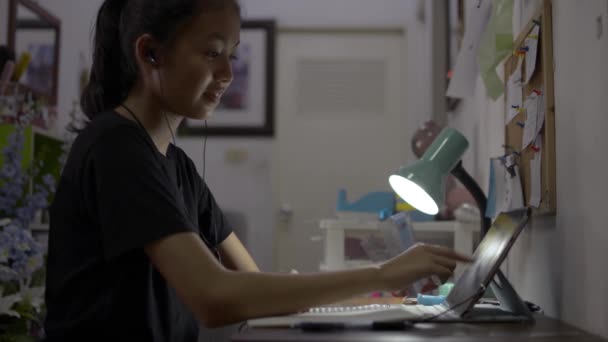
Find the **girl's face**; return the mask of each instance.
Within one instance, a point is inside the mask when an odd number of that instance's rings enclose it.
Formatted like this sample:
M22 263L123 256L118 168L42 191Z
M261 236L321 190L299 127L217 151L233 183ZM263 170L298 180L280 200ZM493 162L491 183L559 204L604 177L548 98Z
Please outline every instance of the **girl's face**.
M160 60L157 72L158 92L163 109L182 115L187 118L196 119L206 119L217 106L222 96L232 81L233 77L231 63L240 39L240 18L234 9L226 5L224 10L204 11L179 30L177 38L165 52Z

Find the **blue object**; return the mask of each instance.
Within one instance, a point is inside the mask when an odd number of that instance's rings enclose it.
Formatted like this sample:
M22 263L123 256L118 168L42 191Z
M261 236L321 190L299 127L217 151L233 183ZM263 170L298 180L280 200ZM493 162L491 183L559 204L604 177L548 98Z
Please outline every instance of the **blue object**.
M346 190L341 188L338 193L338 196L336 208L337 211L342 211L361 212L378 214L382 217L384 216L389 217L394 213L395 201L395 197L393 192L371 192L367 194L360 199L348 204Z
M417 299L417 303L420 305L430 306L442 304L445 300L446 297L441 295L437 296L429 295L418 294Z
M384 221L389 218L393 215L393 210L388 209L384 209L379 212L379 219L380 221Z

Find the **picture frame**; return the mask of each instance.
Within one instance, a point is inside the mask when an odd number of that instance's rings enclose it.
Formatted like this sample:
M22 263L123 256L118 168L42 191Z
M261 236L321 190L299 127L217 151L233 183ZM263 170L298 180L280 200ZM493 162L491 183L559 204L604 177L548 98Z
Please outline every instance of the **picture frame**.
M464 37L465 27L465 0L448 0L447 4L446 45L446 64L447 68L446 73L446 90L449 85L458 54ZM454 111L459 105L462 99L446 96L446 107L448 111Z
M276 24L274 20L255 20L253 21L243 21L241 28L241 40L237 52L237 58L233 63L233 82L224 94L219 105L208 120L196 120L184 119L177 132L181 136L231 136L236 137L249 136L270 137L274 135L275 78Z
M56 106L58 102L58 88L60 56L61 21L35 1L29 0L9 0L9 23L8 46L15 53L17 59L24 52L30 53L31 59L20 86L30 92L45 99L52 106Z

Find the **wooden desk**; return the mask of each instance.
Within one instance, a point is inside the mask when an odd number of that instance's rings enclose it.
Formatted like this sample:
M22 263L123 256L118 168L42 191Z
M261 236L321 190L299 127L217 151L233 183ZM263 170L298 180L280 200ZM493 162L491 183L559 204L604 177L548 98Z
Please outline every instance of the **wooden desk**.
M429 341L458 342L473 341L511 342L528 341L564 342L597 342L605 340L557 320L542 316L538 316L535 324L504 323L498 324L493 323L475 324L451 323L432 323L416 324L412 329L401 331L380 331L348 330L332 332L304 332L298 329L252 329L246 328L232 337L232 342L259 342L263 341L276 342L289 342L293 341L304 342L332 342L347 341L366 342Z

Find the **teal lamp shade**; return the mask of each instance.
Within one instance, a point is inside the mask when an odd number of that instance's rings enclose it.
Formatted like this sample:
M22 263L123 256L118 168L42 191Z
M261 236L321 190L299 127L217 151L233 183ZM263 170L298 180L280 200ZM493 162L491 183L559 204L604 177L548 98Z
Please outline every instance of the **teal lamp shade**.
M436 215L444 201L445 193L445 185L447 177L457 164L468 147L468 141L460 132L451 128L445 128L437 137L425 152L421 159L410 165L400 168L399 173L389 176L389 182L394 191L405 201L418 210L430 215Z

